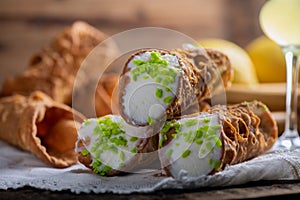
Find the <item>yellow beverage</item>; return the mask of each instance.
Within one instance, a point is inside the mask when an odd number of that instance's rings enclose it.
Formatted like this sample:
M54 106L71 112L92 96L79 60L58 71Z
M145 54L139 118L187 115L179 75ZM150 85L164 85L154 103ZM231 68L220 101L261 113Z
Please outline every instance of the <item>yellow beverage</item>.
M260 15L260 23L262 28L266 35L280 45L284 46L291 45L300 45L300 0L268 0L265 4L261 10Z

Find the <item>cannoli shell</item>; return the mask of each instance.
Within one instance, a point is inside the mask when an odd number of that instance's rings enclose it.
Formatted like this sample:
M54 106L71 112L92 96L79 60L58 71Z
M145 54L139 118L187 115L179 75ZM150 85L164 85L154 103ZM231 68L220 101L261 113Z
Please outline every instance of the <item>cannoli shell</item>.
M0 99L0 139L19 148L32 153L43 161L55 167L61 168L69 166L77 162L77 156L75 152L75 142L77 139L76 124L80 123L86 118L66 105L55 102L48 96L41 92L34 92L28 97L16 95ZM57 136L61 133L61 137Z
M225 166L239 163L260 155L270 149L278 138L278 131L276 122L267 107L262 102L249 102L251 103L246 102L226 107L227 106L215 106L207 112L212 113L218 113L222 124L222 128L221 132L223 144L223 153L220 166L216 171L222 170Z
M209 109L207 113L218 115L220 126L221 124L220 132L222 144L220 163L218 167L212 170L210 174L223 170L228 165L232 165L237 164L258 156L264 153L272 147L278 136L277 124L270 112L264 104L260 102L246 102L244 103L229 106L221 105L215 106ZM174 138L170 135L174 134L175 130L171 129L167 134L167 140L163 141L163 146L165 146ZM167 175L172 175L170 171L170 165L163 167ZM183 116L183 118L191 116L198 116L194 114L195 115Z
M83 22L78 21L73 24L55 37L49 45L31 58L29 66L26 70L15 78L11 78L4 82L3 87L1 92L1 96L8 96L14 94L19 94L27 96L37 90L44 92L51 97L55 101L71 105L73 85L77 72L81 65L82 61L86 58L93 48L94 48L102 41L106 39L106 35L93 27Z

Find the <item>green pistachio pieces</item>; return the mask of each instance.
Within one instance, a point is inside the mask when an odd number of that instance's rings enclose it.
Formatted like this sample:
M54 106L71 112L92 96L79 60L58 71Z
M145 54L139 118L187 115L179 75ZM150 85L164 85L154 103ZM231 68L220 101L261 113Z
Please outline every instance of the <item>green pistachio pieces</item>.
M163 94L163 90L159 88L157 88L156 91L156 97L158 98L162 98Z
M198 123L198 120L196 119L190 119L185 122L185 126L189 127L194 126Z
M189 156L191 152L192 151L188 149L184 151L181 156L183 158L185 158Z
M81 153L83 156L87 156L89 154L88 150L84 149L81 151Z
M163 101L164 101L165 104L169 104L173 101L173 97L172 96L168 96L166 97L165 97Z
M166 153L166 157L169 158L170 158L173 152L173 149L169 149Z

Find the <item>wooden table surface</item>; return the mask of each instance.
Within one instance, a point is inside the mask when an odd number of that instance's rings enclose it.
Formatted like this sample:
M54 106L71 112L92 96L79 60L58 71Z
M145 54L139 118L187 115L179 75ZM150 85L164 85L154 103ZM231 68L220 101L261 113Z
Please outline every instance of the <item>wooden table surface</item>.
M83 1L79 0L30 0L26 1L14 0L0 0L0 59L1 63L0 70L0 86L7 77L20 73L26 68L32 54L36 53L49 42L53 36L60 32L66 26L77 20L83 20L98 28L108 35L115 34L133 28L147 26L154 26L170 28L186 34L195 39L210 37L218 37L232 41L242 46L246 45L253 39L262 34L257 20L259 9L265 0L253 0L249 1L233 0L177 0L167 1L153 0L149 1L131 0L87 0ZM221 188L204 188L197 190L167 190L149 194L116 195L112 194L83 194L77 195L67 191L59 192L54 192L27 187L15 190L0 190L0 199L51 199L55 198L64 199L107 199L111 200L117 199L231 199L272 197L276 199L281 198L296 198L300 191L300 181L259 181L244 185Z
M208 200L212 199L216 199L220 200L225 199L265 199L269 198L276 199L300 199L300 180L296 181L265 181L253 182L246 184L237 186L213 188L203 188L195 190L164 190L153 193L141 194L136 193L128 195L107 193L109 194L75 194L68 191L53 192L45 190L41 190L28 187L15 190L11 189L7 190L0 190L0 199L12 199L19 200L32 199L36 200L45 199L79 199L90 200L95 199L112 200L143 199L147 200L152 199L166 200L171 199L180 199L191 200L204 199Z

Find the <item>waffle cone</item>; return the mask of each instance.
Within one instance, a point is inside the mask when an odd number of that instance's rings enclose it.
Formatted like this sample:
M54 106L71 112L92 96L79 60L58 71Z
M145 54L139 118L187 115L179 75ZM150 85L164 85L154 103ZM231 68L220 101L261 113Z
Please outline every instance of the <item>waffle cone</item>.
M4 84L1 92L1 96L8 96L14 94L20 94L26 96L30 95L34 91L38 90L43 92L50 96L55 101L71 105L73 86L77 71L78 71L83 61L94 48L108 36L91 26L83 22L78 21L73 24L55 37L49 45L31 58L29 66L25 71L16 77L7 80ZM85 77L80 77L83 79L88 79ZM106 52L112 53L110 50Z
M79 122L83 121L84 117L67 106L56 102L42 92L34 92L28 97L18 95L2 98L0 101L0 139L19 148L32 153L43 161L55 167L67 167L77 162L77 156L74 149L75 147L75 142L77 138L77 134L75 125Z

